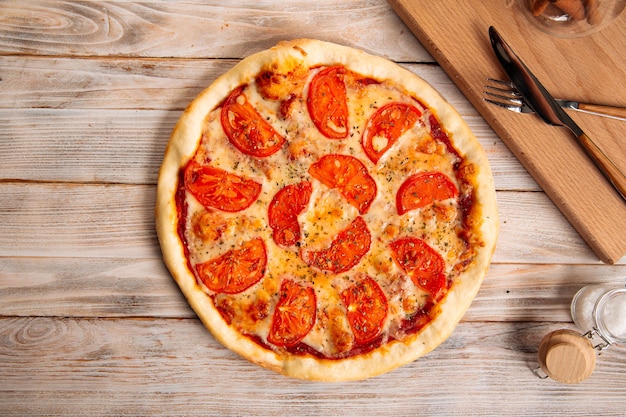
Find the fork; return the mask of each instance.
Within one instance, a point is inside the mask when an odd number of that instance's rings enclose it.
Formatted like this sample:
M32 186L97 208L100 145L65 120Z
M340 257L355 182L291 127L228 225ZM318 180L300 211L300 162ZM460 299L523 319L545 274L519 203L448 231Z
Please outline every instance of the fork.
M522 95L518 92L513 83L506 81L491 78L487 78L487 83L483 92L487 96L483 100L511 111L521 113L535 113L534 109L524 101ZM567 100L557 99L556 101L561 107L624 121L626 121L626 108L611 106L591 104Z

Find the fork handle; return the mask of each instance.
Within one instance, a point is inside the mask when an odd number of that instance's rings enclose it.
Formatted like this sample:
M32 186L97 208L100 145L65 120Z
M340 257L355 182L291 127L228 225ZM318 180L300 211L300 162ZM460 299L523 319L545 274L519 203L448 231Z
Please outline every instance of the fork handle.
M582 103L578 103L578 109L581 110L586 111L603 114L616 117L626 118L626 108L614 106L598 105L594 104Z
M619 169L593 141L584 133L577 137L580 143L598 167L612 184L616 190L620 193L621 197L626 201L626 175L622 172Z

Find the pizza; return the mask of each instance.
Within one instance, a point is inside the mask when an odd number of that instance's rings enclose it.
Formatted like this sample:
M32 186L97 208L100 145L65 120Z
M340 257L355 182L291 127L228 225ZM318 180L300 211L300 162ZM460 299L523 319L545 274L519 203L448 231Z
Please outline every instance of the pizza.
M156 223L164 261L194 311L218 342L252 362L291 377L312 380L335 381L363 379L386 372L419 358L447 339L472 302L486 274L496 242L498 222L493 180L486 154L459 114L427 82L391 61L348 47L307 38L284 42L242 60L197 96L181 115L168 144L158 179Z

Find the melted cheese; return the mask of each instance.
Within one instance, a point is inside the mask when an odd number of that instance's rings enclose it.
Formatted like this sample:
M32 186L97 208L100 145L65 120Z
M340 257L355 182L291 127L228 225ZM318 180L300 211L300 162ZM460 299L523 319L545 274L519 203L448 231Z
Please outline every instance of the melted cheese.
M317 70L310 70L307 79L299 68L286 64L294 79L284 76L276 86L249 84L244 91L246 98L288 143L278 153L263 159L250 157L241 153L230 144L220 124L220 107L207 116L200 148L195 159L254 180L263 185L258 201L241 213L221 213L205 209L191 195L187 195L186 235L191 266L205 262L256 237L261 237L266 243L268 263L263 279L242 293L231 295L213 295L216 305L241 333L254 335L266 343L281 280L288 278L314 288L317 302L316 324L302 341L323 355L333 357L344 354L354 346L354 341L339 294L364 273L376 280L386 295L389 303L389 313L383 328L384 339L402 339L401 322L425 306L429 296L413 284L393 261L388 244L400 236L414 236L424 240L446 259L446 274L453 280L456 265L466 250L466 243L456 234L461 225L460 209L456 200L444 201L398 216L395 202L397 189L409 175L425 171L441 171L459 186L453 169L458 157L447 152L445 145L434 140L429 133L428 111L402 92L384 83L363 85L347 77L349 120L349 136L343 140L331 140L322 136L315 127L308 113L306 102L307 88L302 84L309 81ZM378 193L368 211L362 216L372 236L370 250L353 269L337 275L311 269L299 256L299 247L282 248L274 243L268 221L267 208L274 195L285 186L307 180L312 182L313 190L308 206L298 215L303 247L318 250L328 246L335 235L353 221L359 214L337 190L329 189L308 175L308 167L320 157L331 153L351 155L363 162L376 182ZM378 108L391 101L403 101L417 106L423 114L411 129L404 133L375 165L367 157L360 142L366 122ZM289 100L288 115L281 117L281 102L267 97L284 96L289 90L300 94ZM376 140L373 147L380 149L387 144ZM203 225L201 219L214 225Z

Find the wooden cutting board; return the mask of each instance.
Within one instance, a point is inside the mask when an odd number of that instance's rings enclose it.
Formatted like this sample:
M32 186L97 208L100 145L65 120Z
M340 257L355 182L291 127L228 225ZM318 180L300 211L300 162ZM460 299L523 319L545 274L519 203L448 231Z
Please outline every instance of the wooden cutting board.
M487 0L476 2L449 0L388 0L392 7L511 150L602 261L606 263L616 263L626 254L626 204L586 155L567 129L547 125L538 116L517 114L486 103L481 98L486 77L507 79L491 48L488 35L488 26L494 26L509 44L555 97L626 107L626 13L600 32L582 38L564 39L547 36L531 25L521 13L515 1ZM622 171L626 171L626 122L567 111L581 127L614 161Z

